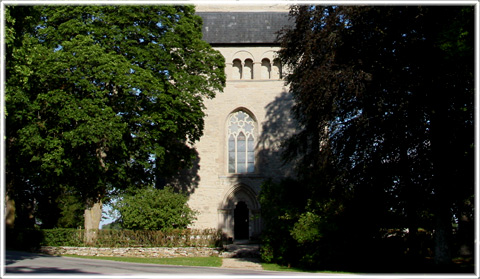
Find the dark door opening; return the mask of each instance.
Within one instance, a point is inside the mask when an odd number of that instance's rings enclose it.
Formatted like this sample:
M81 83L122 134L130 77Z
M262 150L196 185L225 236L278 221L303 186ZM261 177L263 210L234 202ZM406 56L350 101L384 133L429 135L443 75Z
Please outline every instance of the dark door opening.
M248 239L249 237L249 211L247 206L245 202L239 201L241 202L238 202L234 211L234 238L238 240L239 239Z

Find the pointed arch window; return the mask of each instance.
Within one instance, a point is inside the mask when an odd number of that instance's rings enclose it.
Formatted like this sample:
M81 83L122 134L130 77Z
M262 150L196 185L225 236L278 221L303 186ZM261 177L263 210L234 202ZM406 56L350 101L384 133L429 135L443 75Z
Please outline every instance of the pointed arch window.
M255 121L249 114L244 111L237 111L230 116L228 122L228 173L252 173L255 169L255 156L254 152L255 142Z

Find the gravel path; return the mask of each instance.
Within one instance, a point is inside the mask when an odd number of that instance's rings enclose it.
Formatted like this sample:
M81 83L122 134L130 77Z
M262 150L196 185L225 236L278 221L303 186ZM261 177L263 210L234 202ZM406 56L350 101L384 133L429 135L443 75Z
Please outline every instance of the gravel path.
M222 261L222 268L227 268L246 269L259 270L263 270L263 269L258 258L223 258Z
M260 263L260 255L259 250L260 246L257 244L251 244L247 241L246 243L238 242L224 246L225 251L221 253L220 257L222 257L222 268L242 269L255 270L263 270L263 269Z

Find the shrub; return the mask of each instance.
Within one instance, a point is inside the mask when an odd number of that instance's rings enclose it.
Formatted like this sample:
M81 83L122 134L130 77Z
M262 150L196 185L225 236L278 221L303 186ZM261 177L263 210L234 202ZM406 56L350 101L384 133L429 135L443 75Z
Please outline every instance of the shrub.
M110 248L117 247L130 247L134 246L149 247L218 247L221 243L221 231L214 229L173 229L166 231L132 230L98 230L98 236L96 242L93 246ZM84 230L60 228L58 229L27 230L13 229L7 229L6 232L7 243L6 247L9 249L30 251L35 250L41 246L74 246L78 247L85 246L84 239Z
M221 239L221 232L214 229L205 229L201 230L191 229L173 229L166 231L132 230L100 230L97 239L96 246L103 247L129 247L133 246L154 247L216 247L220 245Z
M84 230L73 229L63 228L56 229L47 229L41 230L44 236L44 238L42 242L42 246L82 246L83 242Z
M164 230L176 228L185 228L192 223L195 218L196 212L187 206L188 196L174 192L173 188L167 187L164 189L156 189L152 186L147 188L139 189L134 190L132 194L127 194L121 197L112 207L120 213L120 222L123 229L142 230Z
M41 246L44 240L44 236L43 232L39 230L29 229L6 229L5 234L6 239L5 243L7 249L18 250L30 251L35 250Z

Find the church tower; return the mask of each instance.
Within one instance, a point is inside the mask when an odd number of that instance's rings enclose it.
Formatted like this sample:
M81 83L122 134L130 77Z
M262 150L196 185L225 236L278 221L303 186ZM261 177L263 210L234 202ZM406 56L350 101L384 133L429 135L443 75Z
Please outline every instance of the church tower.
M280 142L295 129L290 116L292 101L283 79L285 72L275 52L279 50L276 33L289 24L288 7L279 5L269 7L259 6L233 6L215 7L197 6L197 14L203 18L203 38L224 56L226 64L226 86L223 92L218 92L214 99L205 100L206 112L204 135L195 146L198 153L197 175L194 188L190 189L189 206L199 212L194 228L217 228L222 230L226 237L237 239L255 239L261 232L261 211L258 196L262 182L268 179L277 180L290 175L290 168L282 164L280 156Z

